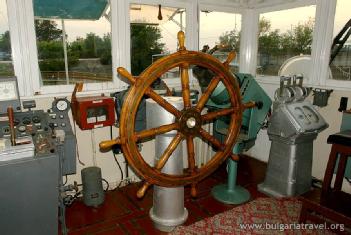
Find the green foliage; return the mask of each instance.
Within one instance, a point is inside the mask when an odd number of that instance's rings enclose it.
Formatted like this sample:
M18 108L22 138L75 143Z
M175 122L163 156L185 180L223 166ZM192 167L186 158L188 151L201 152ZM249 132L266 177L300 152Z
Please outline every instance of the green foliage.
M309 19L308 21L302 24L303 23L298 23L298 25L294 27L282 36L283 38L282 42L286 43L285 44L281 44L285 47L295 54L310 54L311 52L311 46L312 42L313 30L314 21L313 19ZM290 42L289 44L286 42Z
M224 46L224 49L221 51L231 51L236 50L234 51L239 51L240 45L240 32L235 29L231 30L233 31L229 31L223 34L219 37L220 44Z
M35 22L36 36L38 41L50 41L55 40L57 41L62 39L62 30L57 28L57 24L53 21L47 20L35 20Z
M5 53L7 54L11 54L11 50L10 35L9 31L8 30L6 31L1 35L0 36L0 51Z
M37 20L36 23L37 41L39 61L39 64L41 71L65 71L64 56L64 52L62 38L62 30L58 29L55 22L46 20ZM67 48L68 66L71 67L77 65L80 58L100 58L101 64L106 65L112 64L111 49L111 35L106 33L102 38L92 33L88 33L85 38L78 38L74 41L70 43L67 42Z
M132 24L131 27L131 69L133 75L138 75L152 63L152 55L158 54L162 53L164 48L164 44L159 42L162 36L160 31L157 27L149 25L143 24Z
M39 64L41 71L61 71L65 70L63 45L62 42L62 30L58 29L55 22L46 20L36 20L35 24L36 26L38 51L39 57ZM163 53L164 45L158 41L162 38L160 30L157 27L144 24L133 25L131 27L131 55L132 73L136 75L140 74L144 69L152 63L152 55ZM67 43L67 51L69 62L69 67L78 64L78 59L83 58L99 58L102 65L112 65L111 46L111 35L107 34L102 37L98 36L93 33L88 33L85 38L78 38L74 41L70 43Z
M313 32L313 27L314 23L313 19L309 19L306 23L299 23L290 30L285 33L281 33L278 29L274 30L271 29L271 22L267 19L261 18L259 22L259 34L258 43L259 53L269 56L272 55L274 56L279 55L290 55L307 54L311 53L311 48ZM240 43L240 32L234 29L234 30L225 32L219 39L221 44L229 45L229 49L238 51Z
M37 44L38 50L38 54L39 60L42 59L54 59L63 58L64 56L64 52L63 48L62 43L61 41L38 41Z

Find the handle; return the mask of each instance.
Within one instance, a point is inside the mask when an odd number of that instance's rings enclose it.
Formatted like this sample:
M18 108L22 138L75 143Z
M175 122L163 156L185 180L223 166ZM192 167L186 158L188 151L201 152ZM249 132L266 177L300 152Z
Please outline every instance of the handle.
M158 18L158 20L162 20L163 19L161 9L161 4L159 4Z
M186 49L185 46L185 35L183 31L179 31L177 35L179 46L179 51L185 50Z
M81 92L83 88L83 83L79 82L81 83L76 83L74 89L72 93L71 99L72 113L73 119L76 120L76 116L77 104L76 100L77 102L76 94L77 92Z
M236 55L236 52L235 51L231 51L228 55L227 59L226 60L223 64L225 65L223 66L229 67L230 62L231 62L235 59Z
M122 67L118 67L117 70L118 74L119 74L124 77L128 79L133 85L136 81L135 77L133 77L133 75L129 73L126 69Z
M283 92L284 88L285 88L291 85L291 77L285 76L281 76L280 79L280 87L279 94L280 92L279 96L281 97L283 96Z
M150 185L150 183L146 182L145 182L141 188L137 191L137 197L140 198L144 197L144 196L146 192L146 191Z
M117 144L121 144L120 138L117 138L113 140L108 140L100 142L99 145L100 150L105 151L107 151L111 149L112 147L113 146Z
M11 106L7 108L7 113L9 121L10 130L11 140L11 145L14 146L16 145L16 135L14 127L14 114L13 109Z

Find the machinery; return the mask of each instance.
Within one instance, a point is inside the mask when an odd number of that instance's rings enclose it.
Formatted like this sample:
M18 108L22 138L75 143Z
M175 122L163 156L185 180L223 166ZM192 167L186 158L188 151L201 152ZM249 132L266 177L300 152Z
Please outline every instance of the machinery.
M265 92L258 84L251 74L236 73L235 76L239 85L241 97L243 102L255 102L256 106L243 112L243 116L239 136L232 151L237 156L245 151L249 150L255 143L256 138L259 131L264 125L266 119L271 107L272 101ZM251 197L248 191L242 187L236 184L237 172L237 159L228 159L227 167L228 173L228 183L215 186L212 191L213 196L218 200L224 203L231 204L239 204L247 201ZM206 106L210 112L227 108L230 106L229 102L229 95L225 87L222 83L219 83L206 104ZM214 75L211 71L200 66L194 66L193 71L194 75L199 82L202 92L206 89ZM229 121L228 117L224 116L215 120L213 131L216 139L222 140L228 131ZM210 50L208 46L201 51L211 54L220 48L216 46Z
M238 80L229 70L229 63L235 58L235 53L230 53L226 61L222 63L210 55L201 52L187 51L184 45L184 32L178 32L179 48L177 52L159 59L145 70L137 79L123 68L117 68L118 73L129 80L132 84L122 106L119 127L119 137L113 140L104 141L100 143L100 150L105 151L111 149L115 144L120 145L124 155L130 165L138 175L145 179L143 186L137 192L137 197L142 197L150 185L173 188L186 185L191 185L191 196L196 196L196 184L215 170L229 156L237 161L237 155L233 154L232 150L239 134L243 113L247 109L257 107L256 103L251 101L243 104ZM174 116L173 120L165 125L161 122L155 127L140 131L135 131L136 116L138 107L144 96L149 97L161 107ZM173 106L168 100L158 94L151 88L151 84L169 70L176 68L180 68L183 108ZM213 77L196 104L192 104L189 83L189 70L194 66L200 66L207 69L213 73ZM150 164L144 159L139 150L137 143L165 134L172 131L174 135L159 156L157 161ZM187 161L187 168L175 173L166 173L164 169L178 146L184 139L186 143ZM199 137L205 142L215 147L217 151L210 161L202 166L197 166L195 160L194 137ZM226 108L205 113L203 111L210 97L220 82L226 89L228 99ZM201 127L203 125L223 116L227 116L227 131L221 142Z
M58 215L63 226L63 233L66 234L64 216L63 196L66 188L63 184L61 176L75 173L76 164L75 159L75 139L69 122L68 113L70 103L65 99L56 99L48 113L41 110L30 110L36 106L34 101L23 101L23 109L30 109L26 111L21 110L16 78L0 79L0 105L1 109L0 118L0 185L4 190L0 194L0 227L3 234L34 234L38 235L57 234ZM6 106L6 112L3 111Z
M271 109L272 101L262 88L258 84L253 76L249 74L236 73L235 76L238 81L243 102L254 101L258 106L244 111L239 136L232 151L236 156L250 149L255 143L258 133L265 123L267 116ZM236 184L237 172L237 166L238 162L228 158L228 180L227 184L223 184L215 186L212 191L213 196L218 200L224 203L231 204L239 204L247 201L251 197L248 191L242 187ZM214 91L206 105L209 110L220 110L228 107L228 94L222 84L219 84ZM227 134L229 122L227 117L220 117L215 121L214 128L215 138L220 139Z
M273 106L273 110L268 129L268 135L271 142L271 146L267 170L264 182L257 187L260 191L269 195L278 197L285 196L293 196L302 194L310 190L312 182L311 169L312 171L313 142L316 138L319 132L327 128L328 125L323 118L309 101L304 101L309 93L308 89L302 86L303 76L295 76L291 77L281 77L280 87L275 91L275 100Z
M73 118L78 125L82 130L92 129L107 126L111 126L115 123L114 108L114 102L112 98L104 96L103 95L99 96L77 97L76 94L77 92L81 92L83 88L83 83L77 83L72 94L72 99L71 97L72 105L72 112Z

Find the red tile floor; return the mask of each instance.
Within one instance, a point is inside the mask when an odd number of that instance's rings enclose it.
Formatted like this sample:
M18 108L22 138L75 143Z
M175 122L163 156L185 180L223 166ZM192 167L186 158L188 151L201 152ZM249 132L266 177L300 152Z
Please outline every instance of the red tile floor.
M66 211L66 224L70 235L88 235L145 234L164 234L154 228L152 222L149 217L149 211L152 206L152 189L150 188L143 199L136 198L136 191L140 188L140 183L134 183L116 190L107 192L104 204L98 208L91 208L86 206L79 200L73 203ZM190 190L187 186L185 189L185 206L189 212L189 216L185 224L188 225L207 217L209 217L233 208L234 206L221 203L215 200L210 193L213 186L226 181L226 175L225 164L223 164L216 172L201 182L198 186L198 195L195 199L190 196ZM256 184L263 181L266 168L266 164L249 157L241 157L239 164L239 169L238 180L239 184L247 188L251 194L251 200L264 195L258 192L256 188Z

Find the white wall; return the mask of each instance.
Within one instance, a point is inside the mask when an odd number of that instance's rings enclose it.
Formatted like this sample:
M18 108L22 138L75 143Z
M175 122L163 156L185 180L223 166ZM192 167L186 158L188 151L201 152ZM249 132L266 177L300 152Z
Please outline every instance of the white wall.
M89 130L81 131L78 126L76 127L77 133L78 147L80 159L85 165L84 166L77 161L77 174L68 177L68 182L71 183L74 181L81 182L80 170L87 166L93 166L93 141L95 141L96 157L97 166L101 167L103 176L110 184L112 189L119 183L121 176L118 168L113 158L112 152L100 153L98 144L101 140L110 140L110 131L109 127L100 128L94 130L94 137L92 142L91 131ZM340 91L335 91L331 93L327 107L319 108L320 112L330 126L320 134L314 143L313 165L312 172L313 176L319 179L323 179L330 151L331 145L327 144L327 137L331 134L338 132L340 128L342 114L337 111L341 97L348 97L351 101L351 96L350 92ZM259 134L255 146L248 152L250 156L265 162L267 162L269 157L270 143L266 130L262 130ZM149 143L143 144L142 154L146 159L147 162L151 163L154 158L154 146L153 141ZM46 110L51 107L52 98L42 98L40 99L36 99L37 105L37 109L41 109ZM261 85L267 93L273 99L274 92L279 85L267 84L261 83ZM117 158L121 165L125 176L125 157L120 153ZM139 180L136 178L131 169L129 173L131 180ZM118 129L114 127L112 132L115 138L118 134ZM351 191L349 184L345 191ZM311 95L307 98L312 101L313 97ZM73 125L72 119L71 124Z

